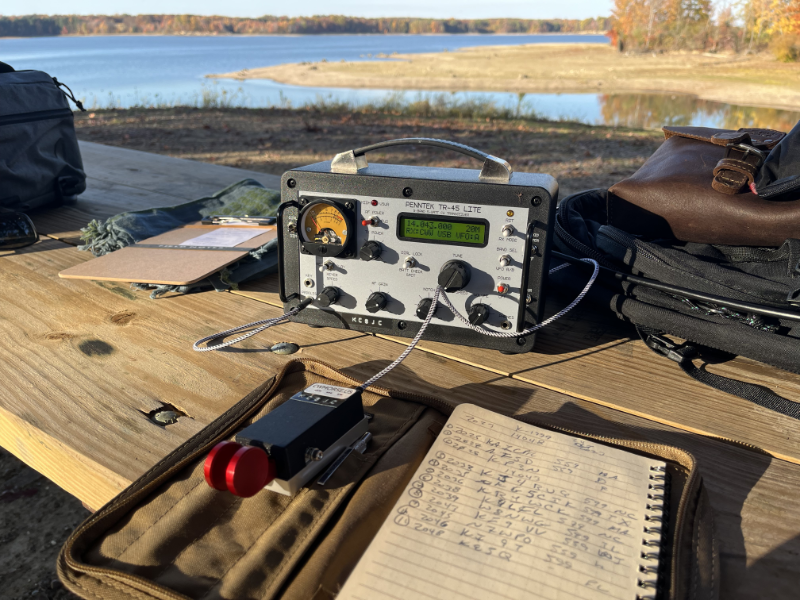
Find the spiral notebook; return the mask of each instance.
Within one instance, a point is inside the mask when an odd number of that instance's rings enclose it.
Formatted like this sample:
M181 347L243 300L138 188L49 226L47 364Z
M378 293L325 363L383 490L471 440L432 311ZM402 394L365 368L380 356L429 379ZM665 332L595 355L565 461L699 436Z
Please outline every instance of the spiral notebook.
M668 562L662 547L662 522L665 517L666 463L584 439L532 426L473 405L459 405L344 586L336 600L395 600L415 598L439 600L514 600L524 598L596 600L658 598L660 563Z

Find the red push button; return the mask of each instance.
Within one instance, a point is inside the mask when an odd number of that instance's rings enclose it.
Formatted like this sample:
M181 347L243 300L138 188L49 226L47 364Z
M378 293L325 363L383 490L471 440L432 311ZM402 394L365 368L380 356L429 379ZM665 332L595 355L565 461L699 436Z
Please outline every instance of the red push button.
M227 491L226 474L228 463L237 451L243 447L240 444L229 441L224 441L216 444L207 457L204 464L204 476L209 486L217 490L223 491Z
M225 480L228 490L235 495L246 498L254 495L275 478L276 470L273 462L263 449L250 446L245 446L236 451L232 458L228 462L225 476Z
M502 283L497 285L497 292L501 294L504 294L508 292L508 286L505 284L503 284Z

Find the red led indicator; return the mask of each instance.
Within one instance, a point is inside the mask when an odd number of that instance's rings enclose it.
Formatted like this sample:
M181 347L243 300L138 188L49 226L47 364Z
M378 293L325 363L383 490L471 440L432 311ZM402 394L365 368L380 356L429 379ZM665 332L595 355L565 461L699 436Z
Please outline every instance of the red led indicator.
M378 201L373 199L371 202L372 207L373 206L377 206L378 205Z

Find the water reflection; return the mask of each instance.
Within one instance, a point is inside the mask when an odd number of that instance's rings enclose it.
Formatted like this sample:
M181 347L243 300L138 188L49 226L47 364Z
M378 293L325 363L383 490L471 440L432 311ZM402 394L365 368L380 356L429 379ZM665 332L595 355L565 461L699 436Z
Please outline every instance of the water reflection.
M665 125L672 126L701 126L734 129L745 127L769 128L788 132L800 119L800 111L794 111L770 108L741 106L699 99L693 96L664 94L602 94L597 97L600 103L601 119L599 124L637 128L659 128Z

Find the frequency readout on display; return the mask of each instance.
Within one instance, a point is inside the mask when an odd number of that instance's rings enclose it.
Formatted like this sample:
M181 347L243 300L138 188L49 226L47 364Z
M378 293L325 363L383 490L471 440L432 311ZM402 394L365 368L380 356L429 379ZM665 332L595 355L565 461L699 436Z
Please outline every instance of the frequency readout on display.
M445 243L486 245L486 224L471 222L446 221L412 218L401 216L399 220L399 238L410 238Z

